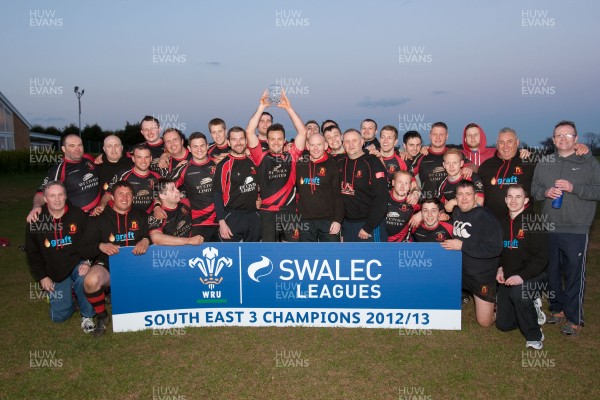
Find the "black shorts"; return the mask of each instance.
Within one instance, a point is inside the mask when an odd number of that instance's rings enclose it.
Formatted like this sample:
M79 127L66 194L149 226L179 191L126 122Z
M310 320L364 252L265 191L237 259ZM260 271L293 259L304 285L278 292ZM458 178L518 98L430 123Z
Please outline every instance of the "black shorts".
M496 302L496 289L497 283L495 279L483 279L480 277L476 277L462 273L462 290L468 293L470 293L487 302L494 303Z

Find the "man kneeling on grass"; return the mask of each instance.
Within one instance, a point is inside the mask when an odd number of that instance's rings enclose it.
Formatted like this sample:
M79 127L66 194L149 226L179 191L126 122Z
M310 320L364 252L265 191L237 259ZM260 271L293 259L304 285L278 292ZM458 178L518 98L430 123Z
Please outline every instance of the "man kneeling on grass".
M499 256L502 250L502 229L498 220L490 210L477 204L475 187L472 181L462 180L456 185L456 196L458 203L452 214L453 224L453 239L448 239L441 243L442 247L448 250L462 250L462 285L463 291L474 295L475 310L477 322L484 327L489 327L494 323L495 317L494 312L496 288L496 274Z
M535 226L531 227L531 221L539 221L529 204L529 199L522 185L516 184L508 187L505 199L510 213L501 221L504 233L503 248L496 278L499 284L497 295L497 314L496 327L502 331L509 331L518 328L526 339L526 346L538 350L543 347L544 336L539 326L547 320L541 309L542 304L539 292L546 279L544 272L548 263L548 254L547 233Z
M158 188L158 195L161 203L161 207L166 214L166 218L162 219L157 219L150 215L149 220L150 237L153 243L157 245L168 245L172 246L183 245L198 245L204 243L204 238L200 235L192 236L192 218L189 200L185 199L181 199L181 194L175 185L174 181L168 179L162 178L157 182Z
M43 199L45 203L41 209L36 222L28 223L25 241L25 248L32 276L40 283L41 288L49 294L50 306L50 314L52 322L64 322L74 313L72 289L75 293L82 317L81 327L86 334L94 330L94 310L84 294L84 278L89 270L91 264L87 261L82 261L78 253L80 241L87 225L88 217L78 208L66 203L67 198L65 186L61 182L51 181L43 187Z
M97 318L94 333L95 338L103 335L109 322L109 316L105 306L105 289L110 285L109 262L109 256L119 253L121 246L134 246L131 252L135 255L145 254L150 244L148 233L148 216L142 209L132 208L134 189L130 182L120 181L113 186L114 205L99 216L92 219L89 226L84 235L80 251L81 256L94 260L91 268L85 277L84 286L86 296L96 312Z

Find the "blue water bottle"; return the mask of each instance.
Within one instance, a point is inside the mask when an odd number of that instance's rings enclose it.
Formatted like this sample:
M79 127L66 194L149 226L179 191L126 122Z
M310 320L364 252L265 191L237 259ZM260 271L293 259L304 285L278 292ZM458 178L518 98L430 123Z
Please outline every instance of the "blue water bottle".
M561 208L564 194L564 190L561 194L561 196L555 199L553 199L552 204L552 208L556 209L560 209Z

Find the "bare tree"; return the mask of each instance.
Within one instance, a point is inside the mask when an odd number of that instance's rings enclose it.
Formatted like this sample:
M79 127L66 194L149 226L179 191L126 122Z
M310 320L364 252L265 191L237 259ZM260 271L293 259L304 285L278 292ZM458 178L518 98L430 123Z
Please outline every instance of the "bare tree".
M590 149L590 151L594 152L595 148L597 147L600 142L600 135L596 133L590 132L584 133L584 137L587 145Z

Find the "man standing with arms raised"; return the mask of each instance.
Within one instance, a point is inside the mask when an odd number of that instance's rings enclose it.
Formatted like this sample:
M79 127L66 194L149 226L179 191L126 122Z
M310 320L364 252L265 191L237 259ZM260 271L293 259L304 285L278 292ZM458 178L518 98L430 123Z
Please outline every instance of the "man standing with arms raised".
M246 129L246 136L251 159L257 167L261 201L260 209L261 223L261 236L263 242L292 241L299 241L299 232L294 226L293 222L298 220L296 209L296 162L304 150L306 138L306 128L302 121L293 109L284 91L277 106L286 110L296 129L297 135L288 153L282 150L285 143L285 130L281 124L272 124L267 130L268 151L263 151L259 144L259 140L254 133L265 108L269 106L268 92L266 90L255 113L251 118Z
M261 148L265 151L268 150L267 131L269 127L273 124L273 116L269 112L263 111L261 115L259 116L259 120L255 129L255 130L250 133L254 133L256 131Z

